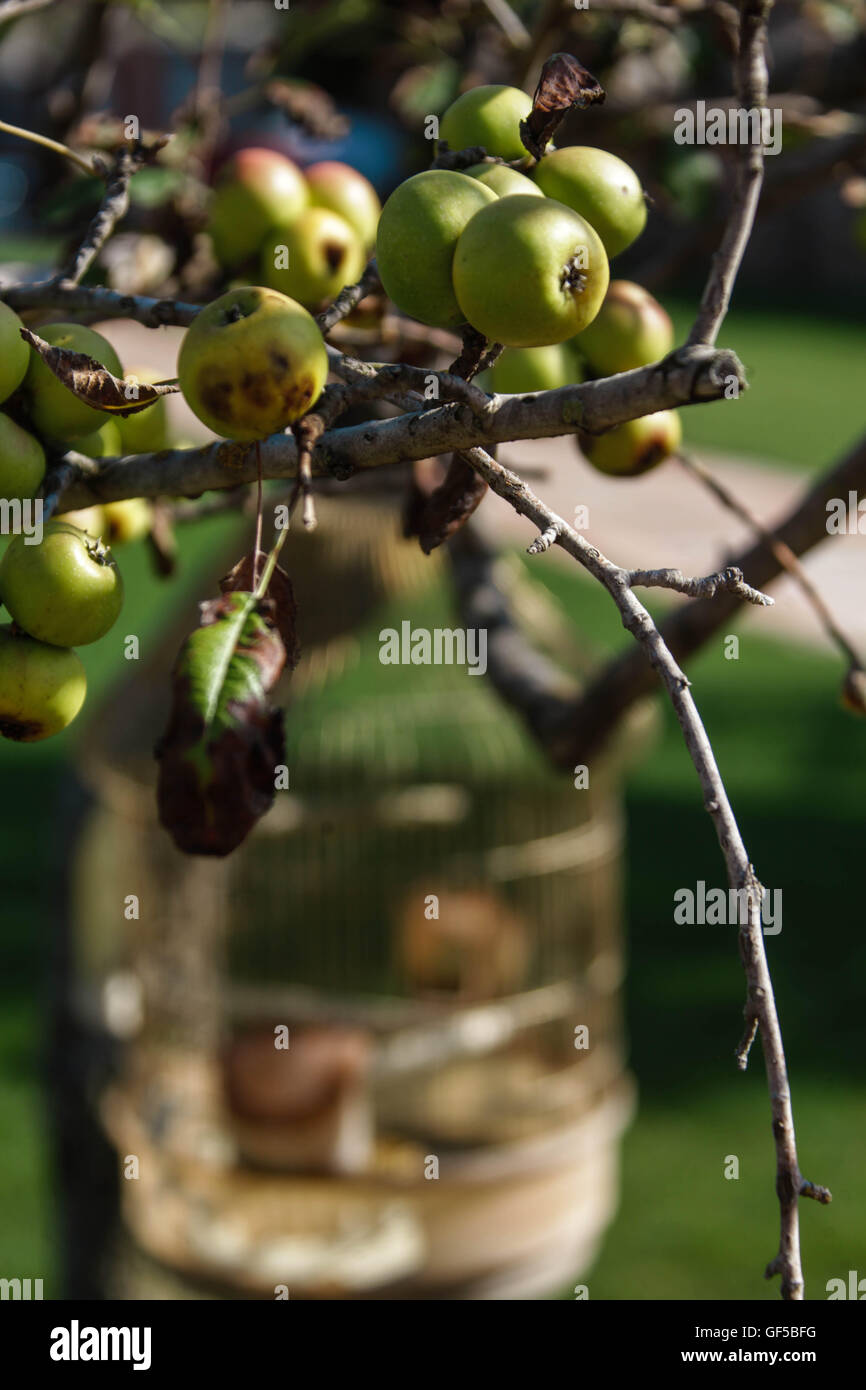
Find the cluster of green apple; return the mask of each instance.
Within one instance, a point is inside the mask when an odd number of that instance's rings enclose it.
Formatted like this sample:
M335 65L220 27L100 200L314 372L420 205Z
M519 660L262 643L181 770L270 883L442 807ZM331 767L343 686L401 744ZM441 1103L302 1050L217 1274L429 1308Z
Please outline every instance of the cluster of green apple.
M129 541L150 528L150 506L142 499L130 499L51 520L40 535L19 533L10 541L0 562L0 598L13 622L0 628L0 736L31 742L57 733L71 723L81 708L87 687L84 669L73 648L96 641L108 631L120 613L123 596L122 581L106 541ZM161 399L134 416L113 418L76 397L21 337L22 322L6 305L0 304L0 439L0 498L10 502L34 499L46 472L46 446L59 453L71 448L96 458L168 447L165 401ZM110 342L84 325L59 323L40 328L40 336L54 346L85 353L120 378L124 370ZM127 377L131 382L155 379L144 369Z
M211 202L208 226L216 257L224 269L233 274L254 263L260 270L262 284L314 309L334 298L343 286L358 281L375 238L380 209L379 199L371 183L353 167L337 161L325 161L309 166L304 172L287 157L266 148L248 147L235 154L221 170Z
M506 347L491 378L494 390L519 392L553 389L581 379L586 366L604 376L651 363L673 347L673 328L665 310L641 287L625 281L610 282L609 261L638 238L646 222L646 204L638 176L623 160L604 150L582 145L553 150L532 167L520 136L520 122L528 116L533 102L524 92L508 86L481 86L465 92L447 109L440 123L440 137L453 151L482 146L489 158L460 172L435 168L408 178L389 197L380 217L376 247L379 272L387 293L404 313L432 326L455 328L467 323ZM603 472L625 475L646 471L679 446L679 420L669 411L623 425L584 445L591 462ZM525 159L525 172L510 165Z

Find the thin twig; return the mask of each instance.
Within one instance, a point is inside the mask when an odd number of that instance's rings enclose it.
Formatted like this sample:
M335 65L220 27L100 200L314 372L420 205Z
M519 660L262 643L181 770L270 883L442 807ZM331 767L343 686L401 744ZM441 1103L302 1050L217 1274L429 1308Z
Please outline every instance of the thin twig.
M763 145L759 139L740 148L739 172L731 210L719 249L715 254L697 317L688 338L688 344L714 344L728 309L733 288L752 230L763 183L764 161ZM739 50L736 61L736 89L739 107L746 112L755 109L762 111L766 107L768 82L766 51L766 28L773 0L742 0L741 7Z
M128 212L130 180L142 161L141 156L133 149L127 147L119 151L106 178L106 190L100 205L88 228L82 243L71 259L66 269L57 276L58 282L77 286L118 224Z
M744 582L742 571L730 565L724 571L701 578L685 578L679 569L641 570L632 570L627 573L631 587L657 587L673 590L693 598L713 598L718 592L730 592L745 601L758 606L773 606L773 599Z
M365 297L380 287L378 272L375 259L370 259L359 281L352 285L344 287L330 306L317 316L316 320L323 335L327 336L333 327L352 312Z
M746 1024L757 1019L767 1075L777 1159L777 1191L780 1203L780 1249L767 1272L781 1274L782 1296L787 1300L801 1300L804 1288L800 1258L798 1228L800 1195L814 1196L818 1201L830 1201L828 1190L808 1184L800 1172L784 1050L764 944L761 911L763 890L750 861L708 738L690 690L689 683L648 612L633 593L631 572L615 565L541 501L524 482L479 447L465 452L465 457L494 491L534 524L542 536L554 529L558 543L607 589L620 612L624 626L632 634L668 692L702 788L705 808L712 818L725 860L730 888L745 895L749 919L739 927L739 946L747 981Z
M71 162L88 176L92 176L100 172L99 168L92 162L79 155L62 143L32 131L5 122L0 120L0 132L13 135L48 149Z
M791 548L759 520L755 514L709 469L693 456L681 453L676 457L679 463L713 493L726 508L741 519L768 545L779 564L795 581L811 605L828 634L836 644L851 667L862 670L863 662L853 645L839 627L832 613Z

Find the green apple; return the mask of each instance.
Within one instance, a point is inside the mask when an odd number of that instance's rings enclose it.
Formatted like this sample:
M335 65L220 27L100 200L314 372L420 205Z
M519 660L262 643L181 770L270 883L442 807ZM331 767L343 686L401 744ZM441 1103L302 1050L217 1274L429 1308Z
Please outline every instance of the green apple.
M457 151L481 145L488 155L495 155L509 161L529 155L520 137L520 122L528 117L533 105L531 97L518 88L500 85L485 85L473 88L461 94L448 108L440 120L439 131L440 139L447 142L451 150Z
M627 163L607 151L587 146L570 146L546 155L534 169L536 183L547 196L567 205L589 221L601 238L609 257L617 255L632 243L643 231L647 215L645 199L639 178Z
M293 162L277 152L264 148L250 147L237 152L220 171L209 212L208 226L217 259L226 269L233 269L255 256L264 237L272 227L289 225L308 204L309 194L302 172Z
M22 320L4 303L0 302L0 401L5 401L20 385L28 369L30 358L30 348L21 336Z
M90 434L76 438L73 446L75 451L95 459L120 456L123 452L120 431L116 420L112 418L107 420L99 429Z
M429 170L409 178L394 191L385 203L378 227L376 251L379 274L387 294L406 315L433 326L457 328L465 319L455 296L451 275L453 258L459 236L475 213L486 205L497 201L497 194L478 181L455 171Z
M45 364L35 349L29 349L30 361L22 387L30 420L41 437L54 441L67 443L99 429L109 418L106 413L92 408L75 396ZM117 377L122 377L122 367L116 352L109 342L97 332L81 324L54 323L39 329L39 336L54 346L85 354L97 361Z
M261 273L265 284L312 309L333 299L344 286L355 283L360 277L366 258L360 238L352 226L340 215L325 208L312 207L302 212L290 227L276 230L267 236L261 250Z
M487 337L511 347L533 347L562 342L587 326L597 314L609 285L608 261L602 243L590 224L572 210L548 198L513 196L499 199L477 212L459 238L453 262L453 285L464 318Z
M505 349L493 366L491 376L492 389L498 393L525 393L557 389L582 379L575 357L569 350L569 344L564 343L537 347Z
M103 506L104 522L103 533L110 545L124 544L141 538L150 532L153 521L153 508L149 499L138 497L107 503Z
M521 194L532 196L545 196L537 184L520 172L503 164L489 163L480 163L471 166L464 171L469 176L475 178L490 188L500 197Z
M386 293L406 315L431 326L456 328L466 320L457 301L452 280L452 264L458 239L470 220L481 208L499 201L495 193L477 180L455 171L427 170L410 178L397 187L385 203L379 223L376 248L378 269Z
M86 675L83 665L74 651L40 642L23 633L14 632L9 625L0 626L0 737L23 742L34 742L57 734L72 723L83 705L86 693Z
M322 161L309 166L304 171L309 190L310 201L313 206L329 209L342 217L352 226L366 251L374 246L381 205L376 190L366 178L351 166L338 161Z
M581 434L580 443L583 454L598 471L613 476L637 476L650 470L662 462L679 448L682 438L682 429L678 415L674 411L666 410L626 422L602 434L593 436Z
M37 640L61 647L81 646L96 641L108 632L120 613L123 599L122 579L109 551L100 541L89 536L64 519L49 521L44 529L42 541L37 545L27 545L22 534L13 537L0 563L0 597L17 625Z
M661 304L643 287L631 281L613 280L596 318L576 339L574 345L586 358L598 375L612 375L656 362L668 354L674 345L674 328L671 318Z
M0 497L11 500L15 499L24 500L34 497L40 486L45 475L46 463L44 450L38 439L20 426L7 415L0 412Z
M328 358L321 332L309 312L294 300L265 287L246 287L228 292L200 311L183 338L178 357L178 377L183 395L194 414L214 433L240 441L254 441L282 430L303 415L317 400L327 380Z
M120 435L123 454L135 454L157 452L171 448L166 397L162 396L143 410L128 416L116 416L116 422ZM145 366L126 370L125 379L132 386L139 384L149 385L165 379L165 375Z

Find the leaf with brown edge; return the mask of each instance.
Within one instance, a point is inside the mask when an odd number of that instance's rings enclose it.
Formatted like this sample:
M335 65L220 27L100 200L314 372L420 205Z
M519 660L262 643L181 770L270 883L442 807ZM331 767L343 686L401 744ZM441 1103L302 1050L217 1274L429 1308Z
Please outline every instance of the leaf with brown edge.
M535 159L542 159L545 149L565 115L574 107L582 109L594 103L602 103L605 98L604 88L578 60L568 53L560 52L552 55L544 64L533 98L533 108L528 117L520 123L521 140Z
M190 854L225 856L234 850L274 802L276 767L285 761L282 712L271 707L267 697L286 663L282 637L262 611L254 593L230 591L201 605L200 624L182 646L173 671L172 704L168 725L155 751L159 766L157 797L159 818L179 849Z
M282 639L286 655L286 662L293 671L300 657L300 647L297 635L297 606L290 578L283 568L276 564L264 598L260 605L260 610L276 628ZM245 555L220 582L221 592L252 591L255 587L255 580L263 571L268 556L259 550L256 563L252 553Z
M84 354L51 345L30 330L25 328L20 333L26 342L37 351L45 364L67 389L91 407L125 417L142 411L162 396L178 392L180 388L176 382L168 382L152 384L140 382L134 384L116 377L97 361ZM136 394L132 397L128 394L132 389Z

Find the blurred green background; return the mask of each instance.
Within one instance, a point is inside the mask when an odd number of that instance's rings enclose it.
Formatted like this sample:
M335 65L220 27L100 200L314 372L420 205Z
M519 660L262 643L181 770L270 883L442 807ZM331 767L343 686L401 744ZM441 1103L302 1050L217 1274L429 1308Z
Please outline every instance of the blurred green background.
M622 1203L595 1268L585 1277L592 1299L775 1299L778 1287L761 1279L778 1240L773 1148L760 1048L744 1076L734 1066L745 986L730 928L674 926L668 906L678 885L722 881L719 850L674 718L665 709L663 738L628 778L627 910L630 966L626 990L631 1066L639 1082L639 1113L625 1140ZM866 1081L862 1065L862 994L866 956L857 864L862 851L865 727L838 704L839 660L758 636L753 626L741 639L739 662L725 661L719 640L690 665L693 687L751 854L764 884L783 888L783 932L767 939L790 1066L802 1165L807 1176L832 1188L832 1206L801 1205L808 1297L825 1298L826 1280L866 1269L866 1193L861 1180L866 1129ZM0 1269L46 1279L46 1296L56 1295L56 1245L40 1069L45 1038L44 985L53 924L50 895L61 851L51 812L66 760L74 755L75 731L40 746L0 745L4 794L0 808L3 920L0 963ZM754 389L742 402L683 412L688 438L717 450L766 455L767 462L815 471L843 451L863 424L854 326L843 320L742 306L730 316L722 338L744 357ZM143 545L127 548L120 557L128 594L124 630L138 632L144 653L176 612L177 586L195 592L197 568L228 536L234 523L217 520L181 530L181 576L168 584L153 579ZM629 640L606 596L565 564L524 559L601 651ZM91 685L89 716L121 670L115 643L105 641L82 652ZM727 1154L740 1158L739 1181L722 1176Z

